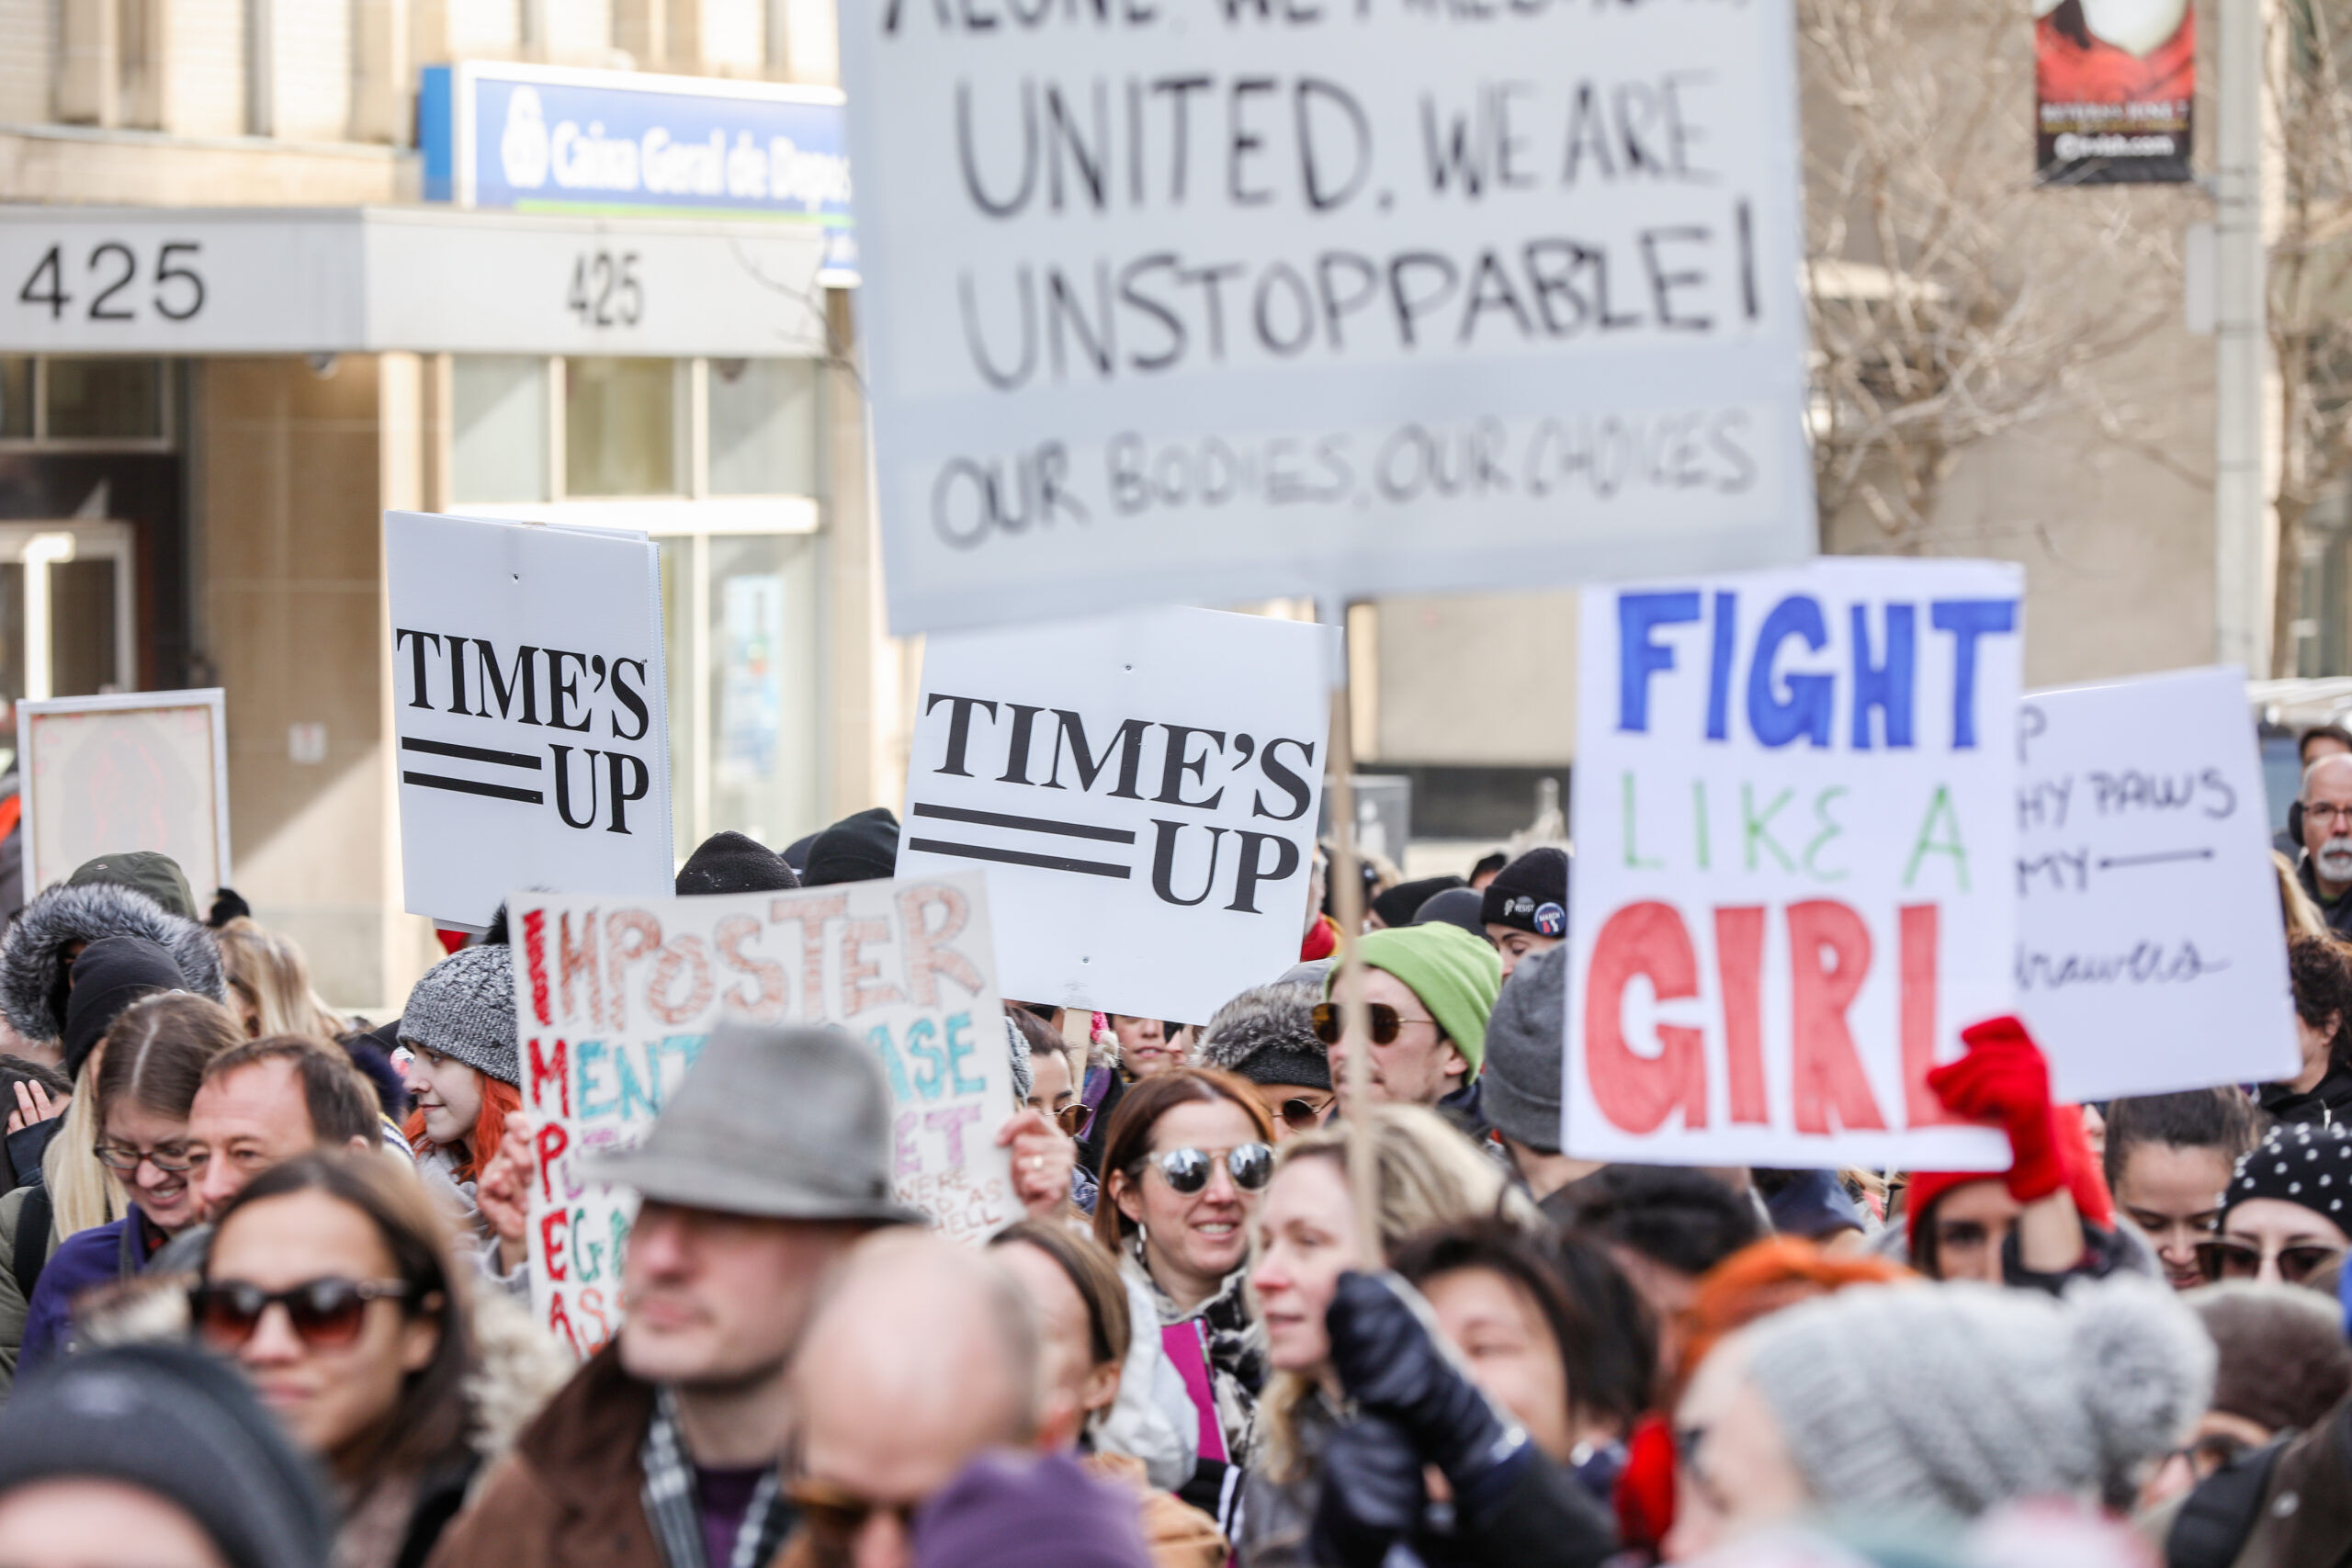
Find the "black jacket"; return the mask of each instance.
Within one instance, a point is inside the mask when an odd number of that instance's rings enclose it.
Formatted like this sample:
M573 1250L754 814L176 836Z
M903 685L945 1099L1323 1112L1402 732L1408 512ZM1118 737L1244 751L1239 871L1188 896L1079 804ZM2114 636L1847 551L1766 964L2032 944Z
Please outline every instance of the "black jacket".
M2258 1100L2263 1111L2276 1121L2294 1124L2322 1124L2352 1123L2352 1069L2335 1061L2322 1079L2308 1091L2295 1091L2283 1085L2264 1085L2258 1090Z

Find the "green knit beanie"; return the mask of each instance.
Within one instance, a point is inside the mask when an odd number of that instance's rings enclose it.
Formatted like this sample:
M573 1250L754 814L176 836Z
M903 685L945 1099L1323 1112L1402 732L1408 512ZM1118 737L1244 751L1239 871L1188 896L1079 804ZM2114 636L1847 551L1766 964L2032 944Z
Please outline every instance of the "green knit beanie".
M1359 939L1358 950L1365 965L1388 972L1410 988L1422 1001L1468 1064L1468 1076L1475 1078L1483 1067L1486 1023L1498 998L1502 981L1499 958L1492 944L1453 924L1436 923L1376 931ZM1335 964L1324 979L1327 1000L1339 972Z

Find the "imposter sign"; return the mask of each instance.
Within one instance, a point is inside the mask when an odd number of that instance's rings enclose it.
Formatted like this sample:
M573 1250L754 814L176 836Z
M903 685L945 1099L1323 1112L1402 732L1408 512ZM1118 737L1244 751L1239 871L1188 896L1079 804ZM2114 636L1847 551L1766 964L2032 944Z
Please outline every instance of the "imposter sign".
M2020 570L1998 563L1823 559L1804 569L1585 591L1582 602L1575 835L1579 849L1564 1091L1564 1149L1578 1157L1663 1163L2001 1169L2010 1156L1998 1133L1950 1120L1923 1079L1929 1067L1959 1055L1963 1026L2009 1010L2014 942L2015 731L2021 672Z
M524 1100L537 1133L528 1243L534 1312L552 1334L586 1356L609 1339L620 1318L620 1265L636 1204L634 1193L584 1179L582 1159L631 1146L645 1134L721 1021L840 1024L876 1053L893 1099L891 1162L899 1200L929 1213L943 1234L977 1241L1020 1216L1007 1155L993 1137L1016 1107L981 876L967 873L772 894L656 899L518 893L511 900Z

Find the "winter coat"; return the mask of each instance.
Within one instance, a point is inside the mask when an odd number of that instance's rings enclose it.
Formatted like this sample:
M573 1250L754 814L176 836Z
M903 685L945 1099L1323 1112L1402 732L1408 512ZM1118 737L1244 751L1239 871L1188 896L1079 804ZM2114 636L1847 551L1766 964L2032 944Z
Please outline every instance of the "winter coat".
M2346 1399L2312 1429L2225 1466L2158 1517L2165 1568L2344 1568L2352 1563L2352 1398Z
M1600 1568L1618 1550L1614 1530L1605 1509L1566 1467L1529 1444L1515 1460L1508 1486L1478 1517L1453 1518L1450 1510L1430 1510L1427 1528L1391 1547L1385 1568ZM1322 1394L1315 1391L1293 1410L1300 1472L1292 1480L1277 1482L1258 1469L1246 1481L1235 1542L1239 1568L1312 1568L1312 1526L1322 1499L1322 1459L1339 1421Z
M2261 1086L2257 1096L2262 1111L2275 1122L2297 1124L2322 1124L2352 1123L2352 1069L2340 1062L2333 1062L2323 1078L2309 1090L2297 1092L2280 1084Z
M458 1248L473 1268L476 1280L487 1290L503 1293L527 1304L529 1298L528 1266L518 1266L510 1272L503 1270L499 1238L480 1214L477 1182L473 1179L458 1179L457 1158L439 1145L427 1145L424 1153L414 1156L418 1174L426 1190L455 1223Z
M616 1346L607 1345L569 1381L481 1480L473 1505L447 1529L428 1562L429 1568L667 1568L642 1505L644 1473L639 1458L653 1411L654 1387L629 1376L620 1366Z
M1139 1331L1131 1332L1115 1403L1095 1424L1091 1436L1094 1447L1102 1453L1130 1457L1140 1463L1151 1485L1172 1493L1191 1479L1198 1459L1199 1418L1182 1377L1167 1358L1160 1337L1147 1330L1157 1319L1159 1297L1135 1269L1122 1269L1130 1325Z
M1265 1377L1262 1334L1250 1314L1244 1286L1246 1269L1238 1269L1225 1280L1216 1295L1190 1311L1181 1310L1150 1276L1142 1260L1138 1240L1122 1259L1122 1273L1148 1294L1154 1313L1136 1320L1139 1335L1149 1335L1156 1322L1164 1355L1170 1330L1191 1334L1207 1377L1214 1409L1201 1411L1187 1390L1182 1408L1164 1406L1180 1427L1189 1420L1199 1446L1204 1416L1214 1420L1227 1456L1223 1461L1204 1454L1197 1458L1190 1480L1176 1489L1182 1498L1227 1524L1238 1492L1233 1474L1248 1465L1252 1450L1255 1402ZM1155 1384L1155 1399L1165 1385Z
M13 1384L26 1325L28 1303L13 1267L17 1236L24 1208L35 1186L20 1186L0 1198L0 1396L4 1396ZM44 1256L54 1254L58 1242L52 1226Z
M23 1337L16 1365L21 1373L29 1373L68 1347L74 1299L94 1287L133 1278L145 1270L160 1240L160 1233L153 1234L136 1202L131 1202L123 1218L67 1236L51 1253L28 1304Z
M217 943L211 932L201 925L170 913L147 895L111 883L53 886L28 903L0 942L0 1011L18 1032L34 1043L52 1043L62 1038L73 962L66 954L67 946L119 935L140 936L163 945L178 966L189 990L216 1001L226 1001L225 980Z

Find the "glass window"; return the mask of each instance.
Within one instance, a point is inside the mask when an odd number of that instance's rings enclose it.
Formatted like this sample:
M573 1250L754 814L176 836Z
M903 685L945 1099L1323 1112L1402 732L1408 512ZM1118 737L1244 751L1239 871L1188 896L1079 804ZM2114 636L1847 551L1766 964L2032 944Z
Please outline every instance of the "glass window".
M96 694L121 688L122 682L117 669L116 575L122 563L102 558L53 562L49 566L51 599L51 695L62 697Z
M711 737L705 752L712 768L711 831L729 827L775 846L789 841L815 823L819 811L820 695L816 676L819 618L815 545L807 536L710 536L707 671Z
M160 360L130 358L51 358L46 362L46 435L54 439L158 439L164 435L163 367Z
M815 361L786 359L720 359L708 362L708 491L715 495L814 495L819 493L817 393L819 370Z
M534 356L466 356L455 357L452 367L452 486L456 501L492 502L548 501L549 422L547 360Z
M656 539L660 567L666 682L672 754L672 801L674 855L682 863L698 844L695 810L698 749L690 704L694 673L693 604L694 541L691 536L663 536Z
M29 439L34 435L33 359L28 356L0 356L0 439Z
M575 358L565 361L566 492L572 496L643 496L678 493L676 436L677 374L673 361L650 358Z

